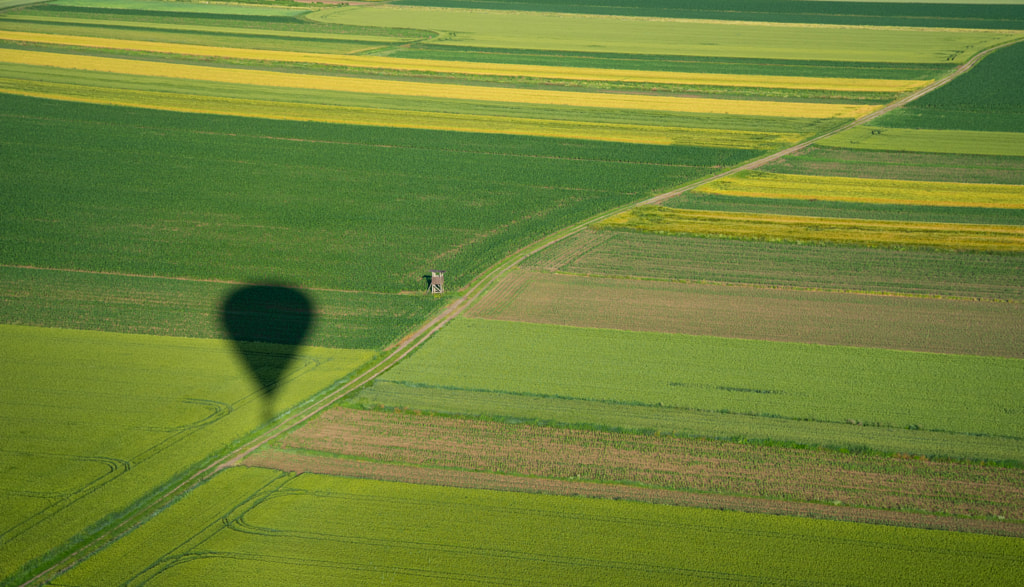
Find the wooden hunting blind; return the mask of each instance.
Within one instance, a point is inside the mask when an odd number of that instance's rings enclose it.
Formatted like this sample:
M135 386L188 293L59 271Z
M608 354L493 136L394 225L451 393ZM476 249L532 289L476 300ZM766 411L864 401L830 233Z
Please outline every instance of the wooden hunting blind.
M444 271L431 271L430 292L434 294L444 294Z

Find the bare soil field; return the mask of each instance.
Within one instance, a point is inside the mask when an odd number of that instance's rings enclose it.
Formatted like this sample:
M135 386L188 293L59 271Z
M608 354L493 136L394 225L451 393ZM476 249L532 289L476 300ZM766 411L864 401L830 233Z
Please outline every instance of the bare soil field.
M955 354L970 354L1024 358L1024 314L1019 303L795 290L791 289L598 277L520 270L511 274L466 313L470 317L589 327L837 345L874 347Z
M243 464L299 472L314 472L432 484L609 497L697 506L1023 536L1024 532L1024 470L975 464L754 445L652 435L641 435L492 422L396 412L383 412L333 408L276 444L249 457Z

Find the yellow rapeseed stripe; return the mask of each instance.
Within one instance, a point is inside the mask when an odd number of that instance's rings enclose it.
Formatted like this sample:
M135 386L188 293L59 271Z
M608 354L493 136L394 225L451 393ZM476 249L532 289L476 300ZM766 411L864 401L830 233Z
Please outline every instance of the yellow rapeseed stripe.
M53 34L0 31L0 39L24 42L31 42L111 49L299 63L312 63L352 67L405 71L591 81L611 81L783 89L826 90L852 92L907 92L924 86L932 80L900 80L836 78L638 71L550 66L407 59L375 56L361 56L234 48Z
M855 118L878 109L879 105L852 105L687 98L487 87L437 83L427 83L288 73L131 60L114 58L4 49L0 49L0 62L53 67L99 72L277 87L298 88L344 92L536 104L678 112L813 118Z
M717 180L701 187L700 191L704 193L732 196L786 199L837 201L867 203L1023 209L1024 205L1024 186L1016 185L890 180L750 172Z
M699 211L651 206L632 209L596 224L594 228L615 228L662 234L683 234L753 240L811 242L819 242L882 247L919 247L996 252L1024 252L1024 226L912 222L810 217L765 214Z
M679 128L563 121L366 108L230 98L74 85L0 78L0 92L43 98L196 113L217 114L275 119L420 129L519 135L661 145L679 144L696 146L726 148L771 149L798 142L802 137L794 134Z

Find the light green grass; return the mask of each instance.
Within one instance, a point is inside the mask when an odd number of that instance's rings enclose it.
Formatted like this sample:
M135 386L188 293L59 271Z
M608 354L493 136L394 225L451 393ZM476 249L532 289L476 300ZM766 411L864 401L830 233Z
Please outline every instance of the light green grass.
M303 8L278 7L216 2L169 2L153 0L57 0L50 3L55 6L78 7L98 9L126 10L148 12L174 12L228 15L279 16L299 16L309 12L309 9Z
M306 474L293 478L263 469L233 469L223 472L128 537L55 581L53 585L82 587L134 581L151 585L286 583L312 585L379 583L428 585L531 584L587 585L638 584L650 585L762 583L769 582L800 583L809 580L850 585L968 583L978 577L1006 585L1018 583L1024 564L1019 539L698 509L623 501L417 485ZM232 509L227 498L237 499L239 506ZM183 522L200 529L184 530Z
M495 397L511 395L550 397L640 406L752 415L768 418L841 424L851 422L878 426L884 435L885 429L916 429L1017 439L1024 439L1024 400L1020 393L1020 381L1024 380L1024 360L776 342L533 324L462 318L450 324L411 357L385 374L380 380L423 387L426 395L432 387L494 392ZM843 442L838 437L819 438L818 443Z
M353 41L384 43L409 42L423 40L423 36L399 36L383 34L374 35L367 32L349 33L336 33L296 30L292 28L268 29L245 28L240 26L215 26L195 24L180 24L165 22L150 22L142 20L133 20L129 23L118 20L46 16L38 13L24 14L7 14L0 22L4 30L28 30L61 34L85 34L116 38L139 38L143 40L156 40L154 32L177 34L183 33L212 34L217 36L206 37L205 41L219 43L223 35L235 35L258 38L262 37L340 42ZM139 31L147 31L147 35L141 36L135 35Z
M541 13L493 11L387 6L361 6L325 10L311 14L309 18L319 21L370 26L424 28L449 33L434 42L442 45L491 47L513 49L578 51L582 48L594 52L805 60L811 54L819 61L867 61L901 63L961 63L976 52L1014 37L1012 33L883 29L830 26L793 26L774 23L763 24L708 22Z
M19 509L19 516L4 516L0 528L4 536L4 555L0 560L0 578L8 577L30 561L57 547L67 548L89 534L88 530L107 516L116 514L231 442L260 426L268 413L281 414L337 382L373 355L370 351L304 347L269 407L229 341L173 338L0 325L0 365L4 392L0 400L0 470L5 471L0 498L34 510ZM24 504L25 496L39 498Z
M859 126L822 140L818 144L822 146L850 149L885 151L895 151L1002 156L1024 156L1024 133L951 130L938 130L887 128L867 126Z

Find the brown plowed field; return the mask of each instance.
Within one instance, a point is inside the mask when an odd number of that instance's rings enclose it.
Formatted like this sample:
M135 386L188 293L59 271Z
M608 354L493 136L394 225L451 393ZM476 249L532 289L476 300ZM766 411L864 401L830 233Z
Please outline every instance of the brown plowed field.
M435 484L621 498L699 506L1024 536L1024 470L981 465L752 445L696 439L554 428L402 413L333 408L275 445L251 456L243 464L273 468Z
M1018 303L794 290L790 289L591 277L522 270L512 273L466 313L472 317L563 325L837 345L872 347L931 352L1024 358L1024 312Z

